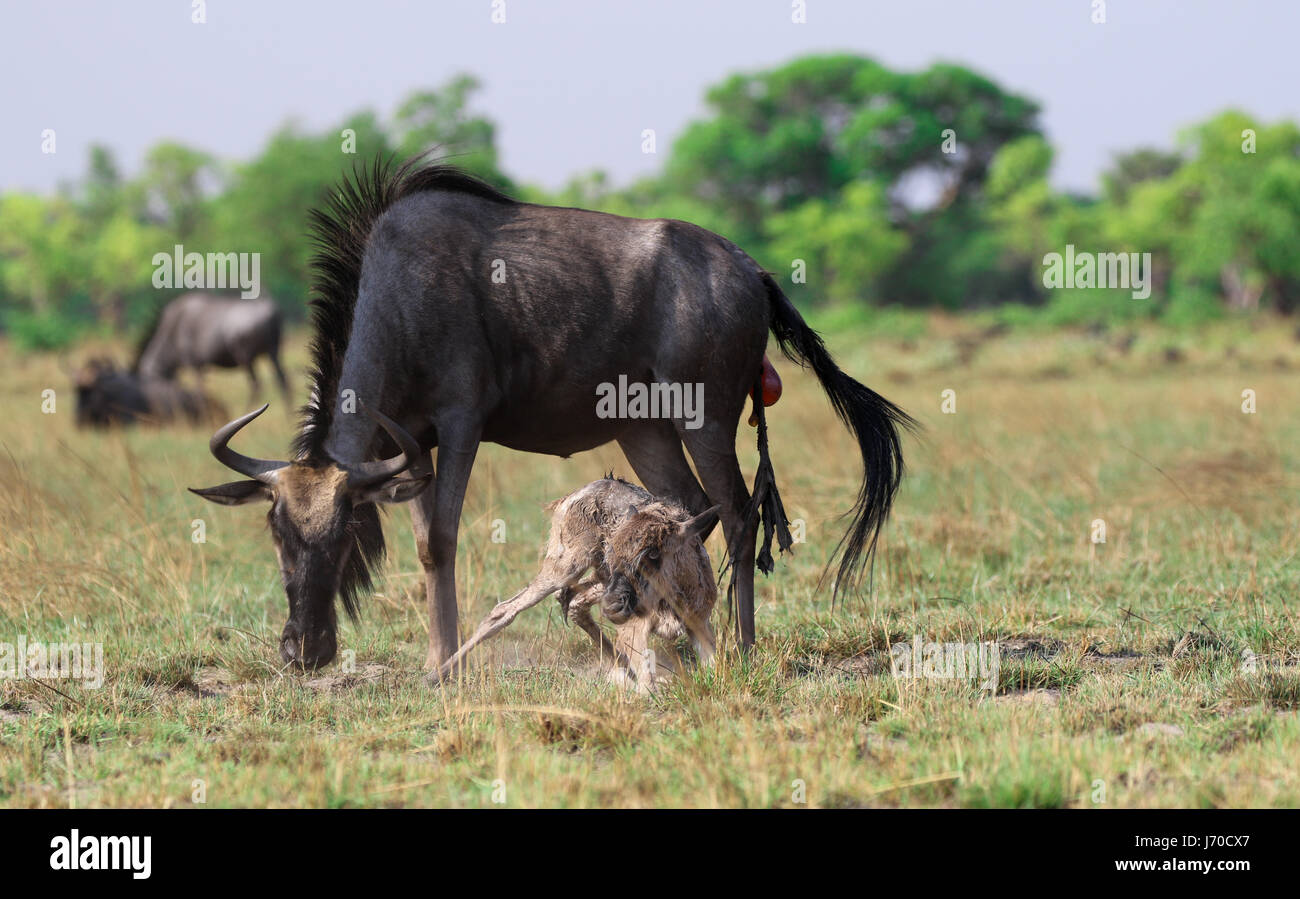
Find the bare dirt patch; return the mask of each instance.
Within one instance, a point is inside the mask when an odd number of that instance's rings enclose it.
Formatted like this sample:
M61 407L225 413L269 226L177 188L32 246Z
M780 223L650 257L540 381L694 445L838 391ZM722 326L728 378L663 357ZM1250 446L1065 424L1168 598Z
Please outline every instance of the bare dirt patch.
M1054 688L1042 688L1023 691L1017 691L999 694L993 697L993 702L1006 705L1054 707L1060 705L1062 690Z
M832 662L828 667L829 671L853 677L867 677L890 673L891 668L889 654L882 652L867 652Z
M313 678L304 682L306 687L315 691L332 692L340 692L352 689L363 684L377 682L395 670L377 663L368 663L351 672L342 672Z
M1117 740L1123 740L1129 737L1153 739L1158 738L1183 736L1186 732L1181 726L1169 723L1159 722L1148 722L1140 725L1128 733L1120 736Z
M1082 657L1082 663L1089 666L1117 672L1124 672L1139 668L1148 658L1145 654L1130 650L1121 650L1111 653L1104 653L1089 649Z
M1001 656L1012 659L1021 659L1029 657L1037 657L1045 659L1052 659L1063 650L1065 646L1064 642L1053 638L1034 638L1021 636L997 640L998 649Z
M215 667L204 667L197 672L193 680L192 690L200 697L219 696L231 692L235 686L235 675L225 668Z

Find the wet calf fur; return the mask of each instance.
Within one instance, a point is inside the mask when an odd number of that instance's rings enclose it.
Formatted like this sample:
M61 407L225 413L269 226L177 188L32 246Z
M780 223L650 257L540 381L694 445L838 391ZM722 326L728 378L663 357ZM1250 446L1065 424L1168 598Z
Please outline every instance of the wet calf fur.
M638 486L610 476L587 485L555 503L546 551L539 572L524 590L496 606L454 656L441 667L440 676L447 677L473 647L509 625L519 613L556 592L566 620L587 632L610 667L613 679L645 691L653 685L657 665L647 645L650 633L669 641L688 636L701 662L708 664L714 655L715 639L709 619L717 598L716 582L702 538L717 520L717 506L693 518L682 506L654 497ZM611 643L591 614L594 606L615 626L615 640Z

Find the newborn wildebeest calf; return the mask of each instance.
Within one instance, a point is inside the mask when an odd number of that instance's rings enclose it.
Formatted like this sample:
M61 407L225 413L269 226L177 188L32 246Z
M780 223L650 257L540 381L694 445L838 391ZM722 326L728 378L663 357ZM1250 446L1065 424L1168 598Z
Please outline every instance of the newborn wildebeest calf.
M440 670L447 676L471 648L510 624L517 615L557 591L565 618L583 629L612 666L612 679L645 691L653 685L656 665L646 646L651 632L668 641L688 636L702 664L711 662L716 642L709 620L718 593L702 537L717 520L717 505L695 517L676 504L653 497L643 489L611 475L587 485L555 503L547 549L539 573L522 592L496 606L472 636ZM617 630L612 646L592 616L591 607L596 604Z

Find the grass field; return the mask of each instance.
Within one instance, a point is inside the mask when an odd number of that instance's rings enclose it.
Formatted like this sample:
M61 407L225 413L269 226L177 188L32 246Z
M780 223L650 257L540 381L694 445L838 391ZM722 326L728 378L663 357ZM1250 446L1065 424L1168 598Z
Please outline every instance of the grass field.
M881 549L872 592L834 608L818 580L859 479L856 451L813 380L779 359L786 395L770 412L774 464L790 516L805 522L807 541L758 584L758 646L746 659L725 652L715 670L689 672L648 697L623 693L597 676L589 641L545 602L476 654L464 682L436 690L421 680L426 634L422 584L405 509L386 515L390 560L360 625L342 624L339 648L355 652L354 671L284 672L274 648L287 611L261 509L212 507L184 490L231 479L207 453L205 428L78 433L69 384L54 356L24 356L0 345L0 641L102 642L106 681L96 690L73 680L0 680L0 804L14 806L220 806L1072 806L1300 806L1300 510L1300 348L1285 322L1226 323L1192 335L1140 331L1133 343L1079 333L982 336L971 320L934 319L919 338L840 330L827 337L841 365L918 416L927 432L906 445L909 473ZM541 506L607 471L631 475L615 447L561 461L484 447L471 485L458 557L462 632L532 576L548 524ZM1001 666L993 694L969 679L903 678L891 672L889 648L914 636L941 642L997 641ZM278 403L238 440L244 453L283 457L291 435L291 413ZM233 412L247 404L244 380L232 373L211 380ZM753 431L741 424L742 465L754 472ZM58 390L55 414L41 413L43 389ZM1254 390L1257 413L1242 413L1243 390ZM955 413L942 413L943 390L955 390ZM506 543L491 541L494 521L505 522ZM302 369L299 333L290 360ZM201 518L207 542L191 540Z

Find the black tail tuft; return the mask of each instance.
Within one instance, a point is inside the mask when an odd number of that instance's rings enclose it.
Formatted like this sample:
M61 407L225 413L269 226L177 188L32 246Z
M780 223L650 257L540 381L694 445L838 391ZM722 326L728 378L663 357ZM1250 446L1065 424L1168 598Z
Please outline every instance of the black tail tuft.
M754 414L757 420L757 440L759 459L751 498L744 512L744 521L750 521L757 514L762 527L762 535L755 560L756 566L766 575L771 573L774 567L771 547L774 536L780 552L784 553L790 550L794 540L789 531L789 522L777 486L768 448L768 436L762 397L761 375L755 386Z
M755 558L755 566L766 575L770 575L775 566L771 548L774 537L781 553L789 552L793 544L793 538L789 530L789 522L778 489L769 453L767 424L762 400L762 378L761 373L754 385L754 413L756 417L759 461L750 498L743 511L743 521L748 522L757 520L761 524L762 534ZM719 584L729 573L726 592L728 610L734 612L738 570L733 564L742 545L743 531L727 546L726 561L718 573Z
M888 516L904 470L900 430L916 431L920 425L900 408L845 373L835 364L819 335L808 326L771 276L765 273L763 277L769 296L772 332L786 357L805 367L811 367L825 390L836 413L854 435L859 445L864 467L864 477L851 514L853 523L835 550L840 562L834 585L834 594L858 586L863 571L873 557L880 531Z

